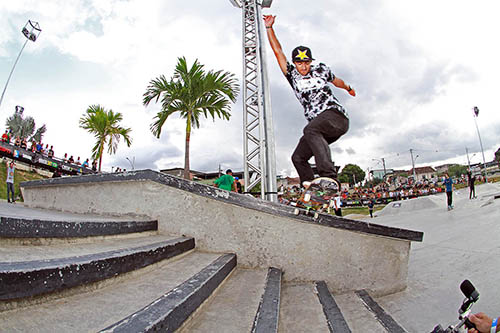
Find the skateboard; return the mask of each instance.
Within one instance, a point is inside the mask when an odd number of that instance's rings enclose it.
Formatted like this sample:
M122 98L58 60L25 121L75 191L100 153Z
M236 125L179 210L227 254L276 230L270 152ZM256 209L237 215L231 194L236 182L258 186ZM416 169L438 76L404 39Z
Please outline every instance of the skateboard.
M298 215L302 212L306 215L313 214L315 220L318 218L320 213L324 212L326 210L329 214L334 204L334 198L340 194L341 185L338 180L326 177L319 177L310 182L310 184L306 184L305 189L301 196L295 201L290 204L295 206L294 214Z

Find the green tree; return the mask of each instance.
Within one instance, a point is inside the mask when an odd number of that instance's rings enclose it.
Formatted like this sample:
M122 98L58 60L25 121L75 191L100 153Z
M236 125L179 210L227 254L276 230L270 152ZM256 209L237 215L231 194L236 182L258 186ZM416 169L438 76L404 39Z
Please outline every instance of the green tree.
M88 131L95 136L96 142L92 150L92 158L95 160L99 159L99 171L101 171L102 157L105 145L108 144L108 154L115 154L121 138L123 138L129 148L132 141L130 137L131 129L122 127L118 124L123 120L122 114L118 112L116 114L111 110L107 111L101 105L90 105L80 120L80 127Z
M143 103L146 107L153 99L157 103L161 97L161 109L157 114L151 127L152 133L159 139L162 127L169 116L177 112L186 122L184 178L189 179L190 162L189 157L190 138L192 127L199 128L201 115L206 117L211 116L215 121L215 116L229 121L230 115L230 101L235 102L239 90L239 86L234 75L228 72L216 71L205 72L203 65L196 60L189 69L184 56L178 59L173 77L169 80L163 75L155 79L151 80L144 95Z
M47 126L43 125L35 131L36 127L34 118L30 116L24 118L21 112L15 112L14 114L6 119L6 125L7 129L11 130L14 138L19 137L22 139L25 138L29 141L36 140L37 142L41 142L42 138L46 131L46 127Z
M454 177L457 178L461 176L461 175L465 175L467 172L467 167L462 165L456 164L454 164L448 167L448 173L450 177Z
M351 186L358 182L362 181L365 177L365 172L358 166L354 164L346 164L342 170L339 175L339 180L342 182L348 182Z

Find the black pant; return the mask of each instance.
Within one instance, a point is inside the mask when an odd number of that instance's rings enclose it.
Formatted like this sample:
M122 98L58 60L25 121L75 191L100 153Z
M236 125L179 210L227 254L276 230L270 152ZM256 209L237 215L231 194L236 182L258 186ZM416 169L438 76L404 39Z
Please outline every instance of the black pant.
M324 111L315 118L304 128L302 136L292 156L292 161L299 175L301 183L305 181L309 181L314 179L314 173L311 166L308 162L311 157L314 156L316 165L318 172L321 177L327 177L336 178L337 175L333 164L329 145L337 140L348 131L349 125L349 120L341 113L335 109L330 109Z
M452 192L450 191L448 192L446 192L447 198L448 207L449 206L453 205L452 204Z
M476 187L472 186L470 188L470 194L469 199L471 199L476 196L475 193L475 188Z
M9 182L7 182L7 196L8 202L11 202L10 195L11 193L12 198L12 202L16 201L15 200L15 197L14 184Z

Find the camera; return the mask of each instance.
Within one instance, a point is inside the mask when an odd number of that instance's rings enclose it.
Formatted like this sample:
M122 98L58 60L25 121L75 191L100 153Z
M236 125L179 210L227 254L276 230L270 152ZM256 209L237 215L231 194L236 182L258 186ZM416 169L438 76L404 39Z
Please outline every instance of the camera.
M467 328L475 328L475 326L468 318L471 312L471 308L479 299L479 293L472 284L469 280L465 280L461 283L460 288L463 293L465 298L461 306L458 311L459 315L459 320L458 324L454 325L450 325L447 329L443 329L441 325L437 325L431 333L447 333L460 332L462 327L464 326Z

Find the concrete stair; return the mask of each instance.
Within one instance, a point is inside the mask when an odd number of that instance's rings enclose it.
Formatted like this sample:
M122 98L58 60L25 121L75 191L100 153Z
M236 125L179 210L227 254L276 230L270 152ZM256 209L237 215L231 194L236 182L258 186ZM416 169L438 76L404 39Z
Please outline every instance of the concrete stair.
M364 290L333 296L325 282L283 282L283 273L279 268L251 269L237 266L237 255L229 253L206 253L195 249L195 241L192 237L158 234L155 222L143 218L72 215L51 211L18 208L8 214L0 209L0 286L0 332L148 332L152 331L177 332L406 332Z

